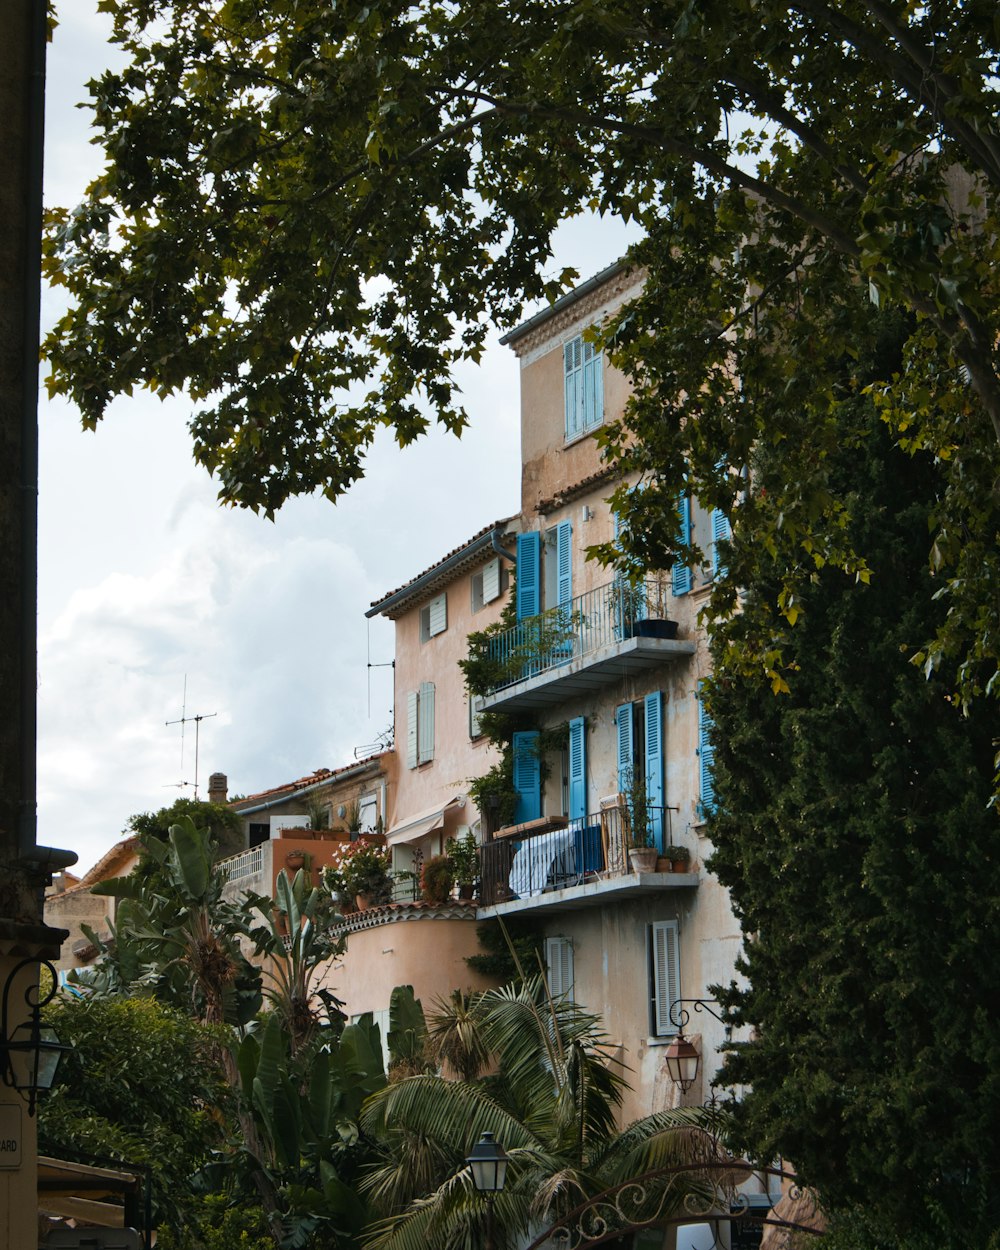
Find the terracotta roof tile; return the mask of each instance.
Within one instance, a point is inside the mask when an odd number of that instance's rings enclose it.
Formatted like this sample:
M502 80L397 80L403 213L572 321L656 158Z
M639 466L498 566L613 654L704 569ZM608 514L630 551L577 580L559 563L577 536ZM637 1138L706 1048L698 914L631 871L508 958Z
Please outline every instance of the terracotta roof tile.
M300 790L328 781L332 781L392 754L392 750L376 753L335 769L319 768L312 773L293 781L230 801L229 806L237 811L246 805L287 793L291 795Z

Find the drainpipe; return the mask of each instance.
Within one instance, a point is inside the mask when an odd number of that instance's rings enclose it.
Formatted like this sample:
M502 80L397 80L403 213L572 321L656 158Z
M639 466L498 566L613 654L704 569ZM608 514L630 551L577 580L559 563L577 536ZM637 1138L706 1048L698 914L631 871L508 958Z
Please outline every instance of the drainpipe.
M493 551L502 556L516 566L516 555L508 551L500 545L498 530L493 530L491 537L491 546Z

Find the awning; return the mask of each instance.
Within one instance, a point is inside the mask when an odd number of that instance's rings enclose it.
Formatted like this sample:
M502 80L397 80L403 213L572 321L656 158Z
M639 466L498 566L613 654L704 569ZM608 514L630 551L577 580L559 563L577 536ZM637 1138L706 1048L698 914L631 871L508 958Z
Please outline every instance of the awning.
M387 832L387 843L391 846L415 842L430 834L444 829L449 814L454 813L465 806L466 796L462 794L434 807L409 817L397 824Z
M38 1206L40 1213L73 1219L101 1227L123 1230L140 1227L143 1221L141 1216L143 1175L129 1170L94 1166L38 1156ZM116 1246L135 1244L126 1238L113 1241ZM95 1238L95 1245L112 1244Z

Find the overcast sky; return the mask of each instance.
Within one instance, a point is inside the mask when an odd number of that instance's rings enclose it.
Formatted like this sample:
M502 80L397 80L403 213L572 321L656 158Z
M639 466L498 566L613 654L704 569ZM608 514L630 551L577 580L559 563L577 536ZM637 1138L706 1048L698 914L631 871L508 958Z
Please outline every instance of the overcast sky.
M193 463L186 426L193 405L141 395L117 402L96 434L84 433L71 406L40 397L38 841L78 852L77 873L89 867L120 837L130 814L168 805L195 780L194 724L187 724L182 750L180 719L186 679L186 714L208 716L200 725L199 787L203 798L211 771L226 772L231 794L257 792L324 767L341 767L392 725L391 668L371 669L369 709L367 662L392 660L392 623L363 617L371 601L406 581L489 522L517 511L519 489L517 359L494 339L481 365L461 375L472 426L460 440L438 433L401 452L386 435L369 457L366 478L338 505L312 498L286 504L274 522L218 506L212 478ZM71 206L100 167L101 152L89 144L89 113L73 107L87 97L84 84L110 62L106 17L96 13L96 0L62 5L48 63L46 203ZM619 222L573 222L561 232L553 269L572 264L585 279L620 256L629 235ZM43 291L43 325L60 310L59 293Z

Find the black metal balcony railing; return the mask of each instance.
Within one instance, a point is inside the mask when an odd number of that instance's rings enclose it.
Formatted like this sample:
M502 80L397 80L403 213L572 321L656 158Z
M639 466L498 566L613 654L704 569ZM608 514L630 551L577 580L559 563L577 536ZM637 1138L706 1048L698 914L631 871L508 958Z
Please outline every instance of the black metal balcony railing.
M632 637L643 621L666 616L666 593L662 584L653 579L634 587L619 579L573 598L566 604L530 617L491 638L489 642L489 658L496 665L497 675L491 693L500 691L522 680L542 674Z
M530 897L631 871L628 858L629 834L629 814L627 808L616 807L570 821L562 828L516 836L501 837L481 847L480 905L488 906L518 898ZM669 830L669 809L649 808L650 826L662 848L664 836L654 831Z

